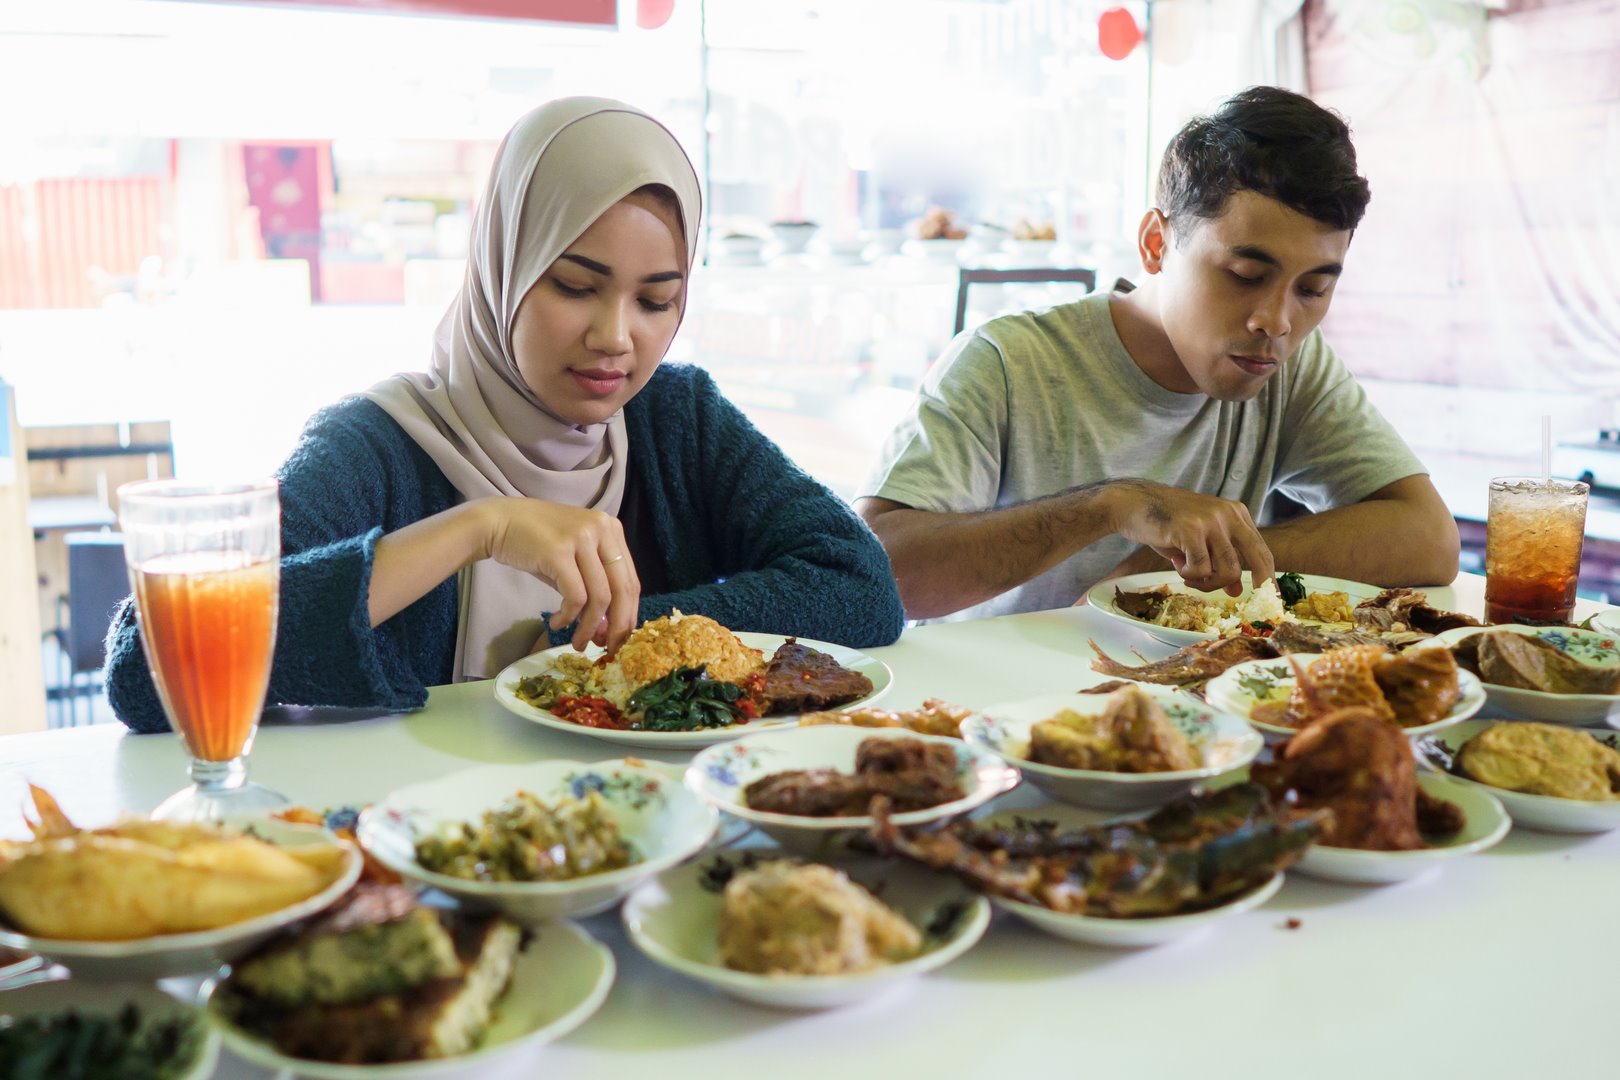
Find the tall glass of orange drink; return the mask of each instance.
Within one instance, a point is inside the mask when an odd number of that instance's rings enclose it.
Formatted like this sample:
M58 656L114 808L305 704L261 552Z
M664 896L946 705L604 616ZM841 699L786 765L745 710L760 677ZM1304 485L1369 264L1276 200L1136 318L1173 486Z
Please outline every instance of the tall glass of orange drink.
M166 800L152 816L172 820L211 820L285 805L286 798L247 780L247 761L265 699L275 642L279 596L280 517L277 482L208 485L168 480L132 483L119 488L119 515L143 648L168 718L190 753L192 785Z

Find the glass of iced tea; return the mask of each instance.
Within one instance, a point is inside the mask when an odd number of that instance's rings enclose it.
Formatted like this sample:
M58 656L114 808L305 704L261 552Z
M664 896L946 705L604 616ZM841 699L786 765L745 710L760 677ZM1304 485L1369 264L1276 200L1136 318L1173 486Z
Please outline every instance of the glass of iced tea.
M1583 543L1589 488L1582 482L1528 477L1504 477L1490 482L1486 547L1486 596L1485 617L1487 622L1543 625L1568 624L1574 607Z
M212 820L274 808L288 802L283 796L247 780L247 762L267 690L276 633L279 599L280 514L277 482L211 485L165 480L128 484L118 488L119 515L143 648L169 720L190 753L192 785L164 801L152 816L169 820Z

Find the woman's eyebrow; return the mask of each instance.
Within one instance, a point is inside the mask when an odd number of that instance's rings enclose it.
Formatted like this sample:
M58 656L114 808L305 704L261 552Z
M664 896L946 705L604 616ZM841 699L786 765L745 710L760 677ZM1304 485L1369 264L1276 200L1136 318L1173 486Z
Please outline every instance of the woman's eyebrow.
M571 254L564 254L559 258L571 261L594 273L611 278L613 274L611 267L583 256L569 253Z
M568 253L559 257L575 263L596 274L609 278L613 276L612 268L599 262L577 254ZM684 274L676 269L648 275L641 280L643 284L652 284L684 279Z

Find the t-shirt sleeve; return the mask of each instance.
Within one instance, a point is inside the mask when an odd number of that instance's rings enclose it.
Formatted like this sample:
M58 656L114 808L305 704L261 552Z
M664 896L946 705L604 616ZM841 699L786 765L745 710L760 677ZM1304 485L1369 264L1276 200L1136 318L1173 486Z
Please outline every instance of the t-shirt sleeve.
M1003 356L994 344L976 332L958 336L925 378L910 411L889 437L873 470L859 490L856 497L874 496L922 510L961 512L994 508L1000 491L1008 421L1008 388Z
M1314 512L1359 502L1387 485L1412 475L1427 475L1426 468L1369 398L1317 331L1306 344L1296 362L1299 372L1286 406L1273 485Z

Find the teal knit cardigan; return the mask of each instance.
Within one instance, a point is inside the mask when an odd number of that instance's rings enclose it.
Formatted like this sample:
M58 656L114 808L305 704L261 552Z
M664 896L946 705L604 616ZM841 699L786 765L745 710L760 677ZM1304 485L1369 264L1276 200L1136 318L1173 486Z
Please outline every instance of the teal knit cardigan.
M700 367L664 364L624 410L632 469L641 485L646 523L667 561L670 592L640 598L641 621L679 610L707 615L735 630L795 635L862 648L892 643L902 630L903 612L888 560L878 540L838 497L796 467L727 400ZM370 626L366 596L377 538L451 507L460 497L430 457L374 402L355 396L316 413L280 472L282 519L281 608L268 703L410 710L425 705L427 686L451 682L458 606L455 576L379 626ZM108 636L106 684L111 706L127 726L141 733L169 728L139 643L132 605L127 601L114 617ZM553 634L554 644L568 640L567 630Z

